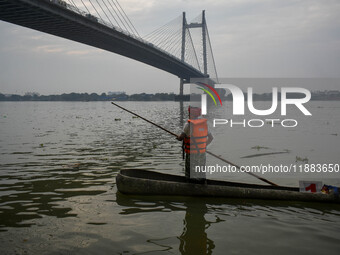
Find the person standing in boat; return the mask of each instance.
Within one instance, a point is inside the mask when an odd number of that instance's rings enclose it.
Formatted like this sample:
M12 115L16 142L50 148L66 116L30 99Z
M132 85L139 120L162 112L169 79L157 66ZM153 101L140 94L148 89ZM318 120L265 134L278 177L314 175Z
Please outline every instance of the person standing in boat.
M196 166L199 166L201 170L206 164L206 147L210 144L213 139L212 134L208 130L207 119L201 118L201 108L189 106L188 110L189 114L189 118L183 129L183 132L176 139L184 142L185 162L185 176L190 179L200 182L204 182L206 180L206 176L205 172L200 171L196 171Z

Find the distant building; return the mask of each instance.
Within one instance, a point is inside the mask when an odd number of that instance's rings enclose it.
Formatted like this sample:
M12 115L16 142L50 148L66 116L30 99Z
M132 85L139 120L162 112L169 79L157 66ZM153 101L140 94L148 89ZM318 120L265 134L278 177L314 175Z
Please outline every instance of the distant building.
M109 91L108 93L108 97L109 97L112 99L110 100L123 101L128 99L128 95L126 95L126 92L121 91L113 92Z

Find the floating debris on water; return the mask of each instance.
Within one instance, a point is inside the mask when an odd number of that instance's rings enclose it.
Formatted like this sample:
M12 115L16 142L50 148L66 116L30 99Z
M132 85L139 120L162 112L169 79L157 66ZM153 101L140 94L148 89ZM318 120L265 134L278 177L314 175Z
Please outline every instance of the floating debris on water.
M264 156L270 155L281 154L285 154L290 152L287 150L286 151L278 152L264 153L258 154L254 154L241 157L242 158L250 158Z
M43 148L44 146L43 142L42 144L41 142L40 147Z
M116 118L113 120L117 121L121 121L121 119L120 118Z
M308 161L309 161L307 157L303 158L302 158L298 156L296 156L296 162L300 162L298 161L308 163Z
M140 118L137 116L132 116L132 118Z
M269 149L269 147L262 146L256 145L258 146L251 147L251 149L257 149L255 150L265 149Z
M105 225L108 223L102 222L89 222L86 224L95 225Z
M334 133L330 135L337 136L339 135L337 133Z

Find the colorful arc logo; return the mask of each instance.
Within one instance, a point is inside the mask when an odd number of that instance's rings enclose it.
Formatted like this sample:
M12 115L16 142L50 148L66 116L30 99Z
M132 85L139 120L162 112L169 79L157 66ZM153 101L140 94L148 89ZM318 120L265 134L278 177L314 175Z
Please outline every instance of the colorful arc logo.
M197 86L198 85L202 87L197 87L197 88L202 90L208 94L212 99L213 100L215 105L217 105L216 101L214 97L211 92L204 88L205 87L210 89L217 97L222 107L222 101L219 95L215 89L211 86L207 84L200 82L196 82Z

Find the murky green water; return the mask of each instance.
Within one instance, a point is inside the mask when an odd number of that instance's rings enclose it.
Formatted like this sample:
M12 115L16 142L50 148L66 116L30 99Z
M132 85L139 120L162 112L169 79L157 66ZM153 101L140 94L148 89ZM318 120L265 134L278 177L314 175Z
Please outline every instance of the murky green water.
M274 254L338 254L340 249L340 205L207 198L126 196L118 193L115 184L115 176L120 169L141 168L183 175L180 144L169 135L114 107L108 102L0 102L0 254ZM220 149L237 163L246 163L250 160L273 160L285 162L295 160L296 156L314 158L323 147L325 138L331 149L321 158L339 163L336 147L340 140L339 126L340 102L312 102L314 120L321 125L314 128L309 125L299 135L291 131L293 140L311 132L318 138L312 143L290 142L286 138L284 143L278 146L272 133L257 131L256 136L242 130L232 130L244 138L240 144L233 135L228 138L232 147L221 143L221 139L215 140L214 148ZM121 104L177 133L181 130L178 102L126 102ZM265 152L275 152L288 149L290 153L246 158L242 157ZM276 178L282 184L295 185L294 179ZM258 181L249 176L238 176L243 182ZM228 179L225 175L216 175L215 178ZM265 136L273 137L264 141Z

